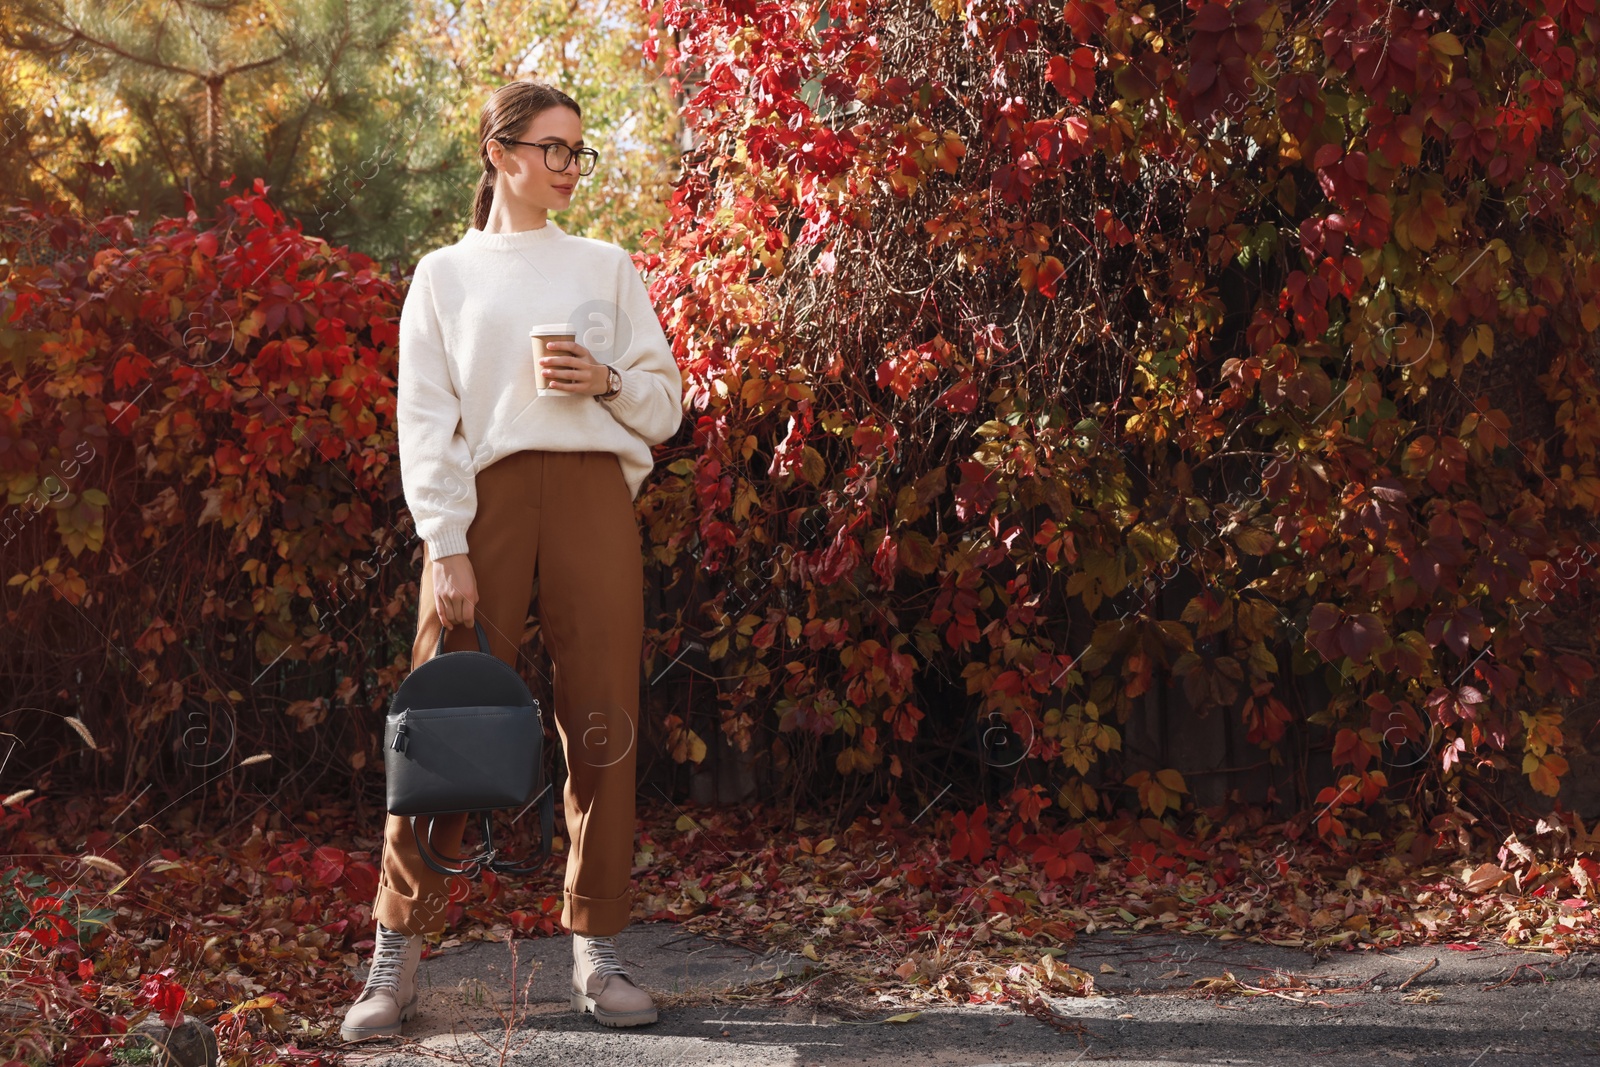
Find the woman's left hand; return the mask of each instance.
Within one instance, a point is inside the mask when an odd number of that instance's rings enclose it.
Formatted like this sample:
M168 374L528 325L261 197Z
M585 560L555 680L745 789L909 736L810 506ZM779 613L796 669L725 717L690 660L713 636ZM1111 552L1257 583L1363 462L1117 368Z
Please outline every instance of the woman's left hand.
M575 341L547 341L544 346L547 352L558 349L575 352L575 355L548 354L542 358L541 365L547 386L559 391L590 395L604 393L609 386L607 366L596 361L588 349Z

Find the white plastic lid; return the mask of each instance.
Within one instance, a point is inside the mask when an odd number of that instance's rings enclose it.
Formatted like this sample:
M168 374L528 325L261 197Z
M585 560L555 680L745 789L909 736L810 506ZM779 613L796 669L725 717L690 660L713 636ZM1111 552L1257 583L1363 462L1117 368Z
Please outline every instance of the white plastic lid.
M549 323L530 327L530 336L544 336L560 334L575 334L573 327L568 323Z

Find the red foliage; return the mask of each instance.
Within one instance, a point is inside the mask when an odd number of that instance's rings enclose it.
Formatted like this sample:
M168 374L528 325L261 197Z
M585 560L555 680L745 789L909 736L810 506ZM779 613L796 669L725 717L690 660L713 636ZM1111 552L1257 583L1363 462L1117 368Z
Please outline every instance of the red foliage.
M1 240L12 263L0 301L0 345L11 353L0 412L0 470L14 505L6 518L7 615L19 638L72 650L50 675L15 693L18 704L67 705L89 732L107 740L100 757L149 768L162 758L160 732L171 729L180 763L203 768L270 747L292 760L275 720L289 719L297 736L327 719L333 707L381 709L407 657L372 656L407 617L396 594L415 578L407 563L418 544L402 518L393 431L395 341L401 289L364 255L336 250L284 223L258 180L250 192L228 198L222 215L207 226L194 215L159 220L142 233L129 216L84 223L55 209L15 209ZM339 749L307 744L340 778L365 765L378 740L373 716L357 716ZM270 665L323 665L280 687L254 684ZM63 642L45 616L54 611L86 637ZM60 684L76 670L97 681L68 693ZM48 763L48 745L24 746L18 756ZM54 720L41 717L23 724L25 736Z
M1567 5L1411 12L1377 0L1306 7L1259 1L1187 4L1179 21L1104 0L1018 13L1010 4L935 2L913 12L835 3L814 27L796 5L767 5L757 31L740 4L666 8L656 29L676 39L670 72L684 77L698 142L647 259L685 371L695 453L672 461L646 491L656 580L673 589L718 576L658 640L658 660L699 624L724 686L713 722L742 748L769 707L787 731L836 736L841 770L882 767L866 729L893 720L892 749L997 713L1057 768L1060 794L1098 806L1119 783L1155 813L1179 810L1182 783L1121 760L1121 726L1147 694L1182 683L1183 713L1221 707L1242 718L1249 743L1277 750L1305 730L1346 783L1312 803L1334 833L1392 786L1376 766L1409 745L1426 749L1402 778L1501 774L1521 755L1530 784L1552 793L1559 777L1562 709L1579 698L1599 657L1592 632L1565 625L1590 603L1600 492L1600 390L1580 351L1600 324L1593 161L1600 136L1576 117L1595 110L1595 12ZM895 718L903 697L875 679L843 688L853 647L870 645L917 658L920 729ZM1287 682L1309 674L1327 695L1305 703ZM968 824L955 854L985 846ZM823 516L795 534L791 514Z

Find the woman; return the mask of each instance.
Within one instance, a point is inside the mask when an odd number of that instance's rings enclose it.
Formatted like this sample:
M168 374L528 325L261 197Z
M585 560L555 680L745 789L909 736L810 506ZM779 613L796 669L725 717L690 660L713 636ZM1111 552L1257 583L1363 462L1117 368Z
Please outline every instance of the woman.
M420 259L400 314L397 392L398 447L404 493L424 547L413 669L432 655L444 626L447 650L478 648L474 622L483 622L493 653L514 667L535 586L543 641L552 658L555 720L569 770L562 803L568 838L562 923L573 935L571 1006L610 1026L655 1022L657 1009L617 961L613 936L629 923L635 814L635 747L643 625L643 559L633 500L653 464L651 447L673 436L682 419L680 370L629 253L610 243L564 234L547 215L569 205L578 176L592 172L598 154L582 145L581 110L569 96L547 85L519 80L494 92L480 114L479 141L483 167L471 227L456 244L431 251ZM346 1041L396 1035L416 1009L415 976L424 934L444 929L447 882L422 861L407 820L388 815L375 914L377 929L372 971L341 1027ZM546 396L535 389L530 327L567 322L578 340L546 343ZM429 843L444 856L459 855L466 815L436 818Z

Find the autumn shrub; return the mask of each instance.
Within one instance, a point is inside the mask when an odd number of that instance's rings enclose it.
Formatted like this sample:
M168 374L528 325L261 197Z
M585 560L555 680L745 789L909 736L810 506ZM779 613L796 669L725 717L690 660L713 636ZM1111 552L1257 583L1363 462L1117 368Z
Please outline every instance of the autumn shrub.
M678 759L700 758L715 731L831 799L859 781L910 782L928 800L953 786L975 800L971 774L991 729L1028 746L1001 774L1049 782L1071 815L1127 803L1159 815L1179 809L1188 788L1174 752L1125 752L1127 723L1153 700L1171 719L1202 717L1276 765L1297 761L1308 819L1337 839L1388 802L1435 810L1465 785L1556 793L1573 742L1562 723L1593 675L1599 399L1594 371L1600 307L1596 8L1585 2L1411 4L1348 0L1313 5L919 0L874 3L666 5L651 48L667 48L697 140L647 259L685 371L695 454L672 462L643 496L657 586L682 590L684 620L703 628L703 655L669 627L664 650L717 679L714 710L676 709L667 719Z
M414 535L403 515L392 422L399 286L362 254L336 249L287 225L259 184L229 199L219 218L78 220L60 204L18 206L8 213L0 246L8 271L0 298L0 341L6 385L0 405L0 474L8 493L0 534L5 546L6 674L17 681L2 711L12 773L129 791L148 783L230 796L262 784L248 757L274 753L273 792L360 769L377 750L382 708L408 661L415 597Z

